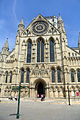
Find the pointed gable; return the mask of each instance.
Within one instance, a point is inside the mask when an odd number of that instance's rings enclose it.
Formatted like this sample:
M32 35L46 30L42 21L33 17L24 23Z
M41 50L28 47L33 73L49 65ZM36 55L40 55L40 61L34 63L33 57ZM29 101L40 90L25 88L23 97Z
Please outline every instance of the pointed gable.
M40 14L35 18L34 18L27 28L25 30L26 33L28 33L28 35L32 33L32 34L37 35L42 35L46 33L47 33L47 32L52 34L52 30L54 33L55 31L59 33L59 31L53 26L55 25L53 25L44 17Z

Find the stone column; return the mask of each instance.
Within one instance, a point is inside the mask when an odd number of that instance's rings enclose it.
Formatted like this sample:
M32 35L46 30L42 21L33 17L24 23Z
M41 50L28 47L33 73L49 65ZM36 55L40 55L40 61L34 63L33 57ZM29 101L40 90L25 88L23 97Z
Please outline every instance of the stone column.
M34 85L33 87L32 85L32 98L36 96L34 96L35 89Z
M13 83L15 84L17 79L16 74L17 73L13 73Z
M6 77L4 73L3 72L2 79L2 83L5 83Z
M8 78L7 82L10 83L10 73L8 73Z
M49 98L49 85L48 83L45 89L46 89L46 98Z
M2 74L0 74L0 83L2 83Z

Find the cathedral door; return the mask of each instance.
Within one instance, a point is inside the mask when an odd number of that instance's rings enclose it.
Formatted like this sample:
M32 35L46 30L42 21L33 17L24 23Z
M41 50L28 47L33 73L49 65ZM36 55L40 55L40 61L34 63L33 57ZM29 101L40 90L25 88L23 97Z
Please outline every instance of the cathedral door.
M37 87L37 95L38 93L40 98L42 94L45 94L45 90L43 84L40 82Z

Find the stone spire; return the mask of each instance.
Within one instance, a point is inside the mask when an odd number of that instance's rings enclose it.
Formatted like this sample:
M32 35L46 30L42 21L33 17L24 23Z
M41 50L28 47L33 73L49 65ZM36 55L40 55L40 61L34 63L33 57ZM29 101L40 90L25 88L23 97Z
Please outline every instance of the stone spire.
M79 39L78 44L79 52L80 54L80 31L79 33Z
M1 54L8 55L9 51L9 49L8 38L7 38L5 43L2 49L2 50Z
M58 24L58 29L61 31L65 32L64 25L64 23L61 17L60 13L59 12Z
M25 28L24 24L23 19L22 17L20 24L18 26L18 30L20 31L24 30L24 26Z
M7 38L5 43L3 47L4 48L8 49L9 50L8 38Z
M24 25L23 19L22 17L20 24L23 24Z
M60 21L64 22L63 21L61 17L59 12L59 15L58 22L62 22Z

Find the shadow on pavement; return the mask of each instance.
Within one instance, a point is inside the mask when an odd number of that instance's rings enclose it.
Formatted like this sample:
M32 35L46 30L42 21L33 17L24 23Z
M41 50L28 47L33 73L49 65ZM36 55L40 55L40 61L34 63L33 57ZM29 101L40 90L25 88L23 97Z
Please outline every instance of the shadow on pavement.
M9 116L16 116L18 114L9 114Z

